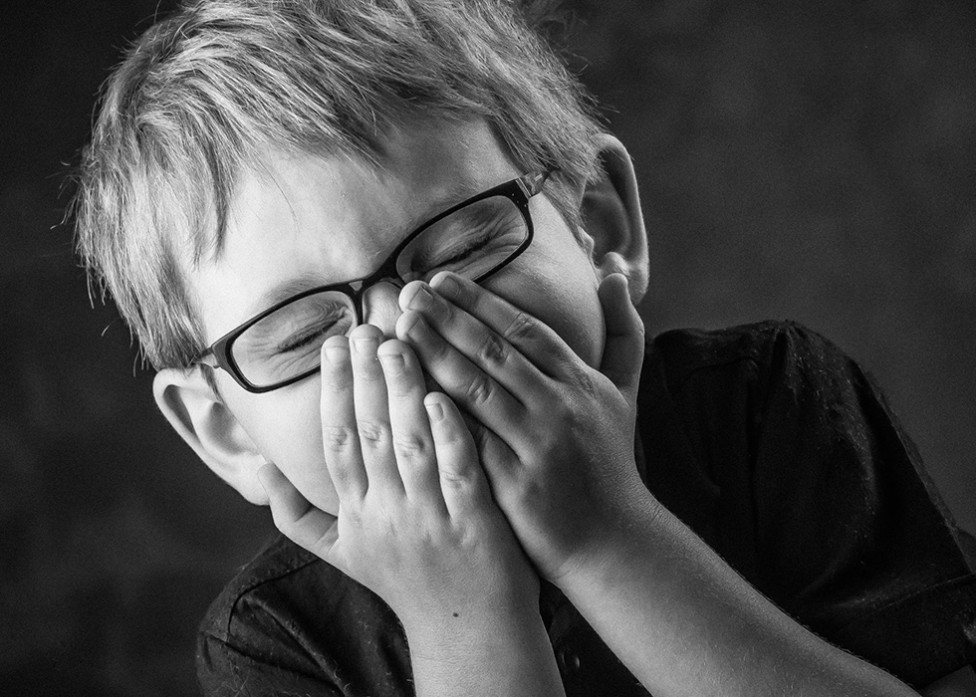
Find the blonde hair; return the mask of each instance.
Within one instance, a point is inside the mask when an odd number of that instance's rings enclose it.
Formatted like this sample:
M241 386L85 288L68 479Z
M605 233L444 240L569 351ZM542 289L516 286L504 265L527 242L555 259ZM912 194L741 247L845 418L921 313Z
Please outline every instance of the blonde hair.
M568 192L597 175L593 143L600 127L579 84L525 18L535 11L505 0L197 0L151 28L132 45L105 85L91 141L83 153L74 205L78 250L95 284L112 296L154 368L187 366L204 347L202 330L182 273L186 261L219 256L235 184L246 167L270 147L377 159L385 131L408 118L485 118L524 169L559 168L551 196L574 227L579 224Z

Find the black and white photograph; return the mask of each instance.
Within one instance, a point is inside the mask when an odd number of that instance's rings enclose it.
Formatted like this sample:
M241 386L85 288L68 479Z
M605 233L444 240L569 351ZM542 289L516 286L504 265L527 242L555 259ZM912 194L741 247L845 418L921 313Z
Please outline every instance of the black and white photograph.
M828 0L824 3L685 0L55 0L5 7L0 34L0 695L14 697L781 697L976 697L976 5L964 0Z

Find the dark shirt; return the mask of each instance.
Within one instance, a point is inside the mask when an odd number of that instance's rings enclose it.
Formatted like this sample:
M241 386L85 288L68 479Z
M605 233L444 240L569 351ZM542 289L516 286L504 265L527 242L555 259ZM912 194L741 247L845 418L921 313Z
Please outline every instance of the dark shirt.
M754 586L795 619L829 641L880 666L918 688L976 661L976 568L962 551L969 540L956 528L922 466L920 458L870 377L850 358L817 334L795 324L770 322L716 331L669 331L648 344L638 397L638 457L648 489ZM211 607L198 635L198 672L204 695L352 695L378 697L413 695L407 640L393 612L374 593L280 536L229 584ZM539 605L568 695L647 695L558 589L544 583Z

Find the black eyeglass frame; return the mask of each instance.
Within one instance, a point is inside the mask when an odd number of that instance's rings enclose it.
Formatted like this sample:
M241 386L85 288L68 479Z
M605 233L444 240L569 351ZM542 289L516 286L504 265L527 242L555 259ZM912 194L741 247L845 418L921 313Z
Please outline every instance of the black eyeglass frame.
M264 393L290 385L319 372L320 365L286 380L266 386L255 385L245 377L232 355L233 344L246 330L269 315L292 303L314 294L330 291L338 291L349 297L356 312L355 327L362 323L362 298L365 291L378 282L392 278L404 281L396 271L397 259L406 246L431 226L462 208L494 196L504 196L513 202L521 213L527 228L526 238L512 254L495 266L473 279L477 283L496 273L520 256L531 243L534 235L533 223L529 210L529 200L541 191L544 184L554 170L529 173L486 190L443 211L414 230L403 239L375 272L364 278L345 282L314 287L278 302L220 337L194 359L191 364L223 369L244 389L253 393Z

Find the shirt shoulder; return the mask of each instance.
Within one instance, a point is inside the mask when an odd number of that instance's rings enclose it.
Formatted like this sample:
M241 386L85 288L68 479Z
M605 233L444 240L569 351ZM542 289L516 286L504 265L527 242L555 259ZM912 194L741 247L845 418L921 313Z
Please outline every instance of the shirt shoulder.
M277 535L262 548L260 552L237 572L211 604L200 626L201 633L206 633L224 641L232 639L234 623L238 615L252 598L261 594L263 586L273 586L287 576L300 573L318 561L311 553L291 543L283 536Z
M713 331L679 330L662 333L649 346L639 401L639 428L648 454L648 484L658 497L755 586L787 613L822 636L890 670L912 684L921 685L975 659L976 576L962 549L963 538L926 472L918 452L871 375L842 350L821 335L795 322L765 322Z
M788 320L768 320L718 329L681 328L663 331L648 342L646 354L648 366L659 371L666 380L669 391L675 395L688 386L688 381L704 371L718 371L733 372L738 368L768 380L771 372L788 360L815 368L822 373L835 369L850 361L849 357L831 341L815 331L797 322Z
M343 695L351 684L378 697L397 697L410 694L410 669L405 637L395 614L378 596L340 571L279 535L231 579L211 605L200 626L197 643L197 675L204 695L245 694L290 694Z
M777 381L775 363L783 364L783 353L813 353L806 343L820 343L820 337L794 322L766 321L718 329L673 329L661 333L647 342L638 398L638 431L648 465L644 475L649 487L659 500L717 551L734 559L737 568L751 578L757 563L752 542L754 532L748 513L752 493L747 485L750 462L754 459L771 385ZM736 525L725 524L734 518Z

